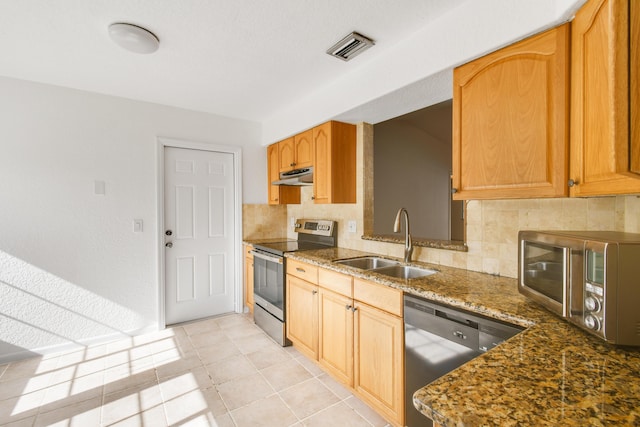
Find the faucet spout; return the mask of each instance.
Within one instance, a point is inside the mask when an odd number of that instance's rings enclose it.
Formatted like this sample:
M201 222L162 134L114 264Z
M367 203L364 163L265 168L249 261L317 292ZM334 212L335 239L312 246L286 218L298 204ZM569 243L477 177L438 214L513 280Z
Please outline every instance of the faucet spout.
M404 258L404 262L407 263L411 262L411 260L413 249L412 241L410 233L409 215L405 208L400 208L397 213L394 224L394 232L400 232L400 223L402 214L404 214L405 224L405 237Z

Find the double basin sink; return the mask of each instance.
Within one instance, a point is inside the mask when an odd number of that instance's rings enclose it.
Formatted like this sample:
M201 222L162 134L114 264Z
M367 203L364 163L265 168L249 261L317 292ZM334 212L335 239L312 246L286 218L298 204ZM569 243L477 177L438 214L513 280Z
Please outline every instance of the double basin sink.
M371 256L336 260L333 262L340 264L392 277L404 279L410 279L428 276L436 273L435 270L400 264L399 262L383 258Z

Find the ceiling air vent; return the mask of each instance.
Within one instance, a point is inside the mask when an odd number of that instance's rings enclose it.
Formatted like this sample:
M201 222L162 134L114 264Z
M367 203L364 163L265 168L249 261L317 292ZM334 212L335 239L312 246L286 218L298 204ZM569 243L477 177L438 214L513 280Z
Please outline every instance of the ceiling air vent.
M342 60L347 61L351 59L370 47L374 45L374 41L356 32L352 32L330 48L326 53Z

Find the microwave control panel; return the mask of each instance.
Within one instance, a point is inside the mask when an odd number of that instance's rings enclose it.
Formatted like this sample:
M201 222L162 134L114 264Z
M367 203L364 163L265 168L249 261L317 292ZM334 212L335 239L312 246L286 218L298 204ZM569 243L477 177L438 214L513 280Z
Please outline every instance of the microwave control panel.
M595 331L600 331L603 323L603 296L604 292L602 287L593 284L585 281L584 306L584 325L589 329Z

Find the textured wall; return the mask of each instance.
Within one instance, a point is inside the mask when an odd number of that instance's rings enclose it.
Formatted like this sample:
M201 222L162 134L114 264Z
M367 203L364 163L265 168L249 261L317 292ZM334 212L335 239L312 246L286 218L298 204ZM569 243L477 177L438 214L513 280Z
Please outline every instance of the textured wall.
M260 126L254 123L11 79L0 78L0 128L3 132L0 159L0 362L12 354L86 342L105 335L132 333L155 327L158 318L157 162L157 136L162 136L243 147L243 164L246 201L254 203L267 201L261 187L266 184L266 153L259 143ZM133 218L144 220L143 233L133 233ZM105 194L95 194L94 181L105 182Z

